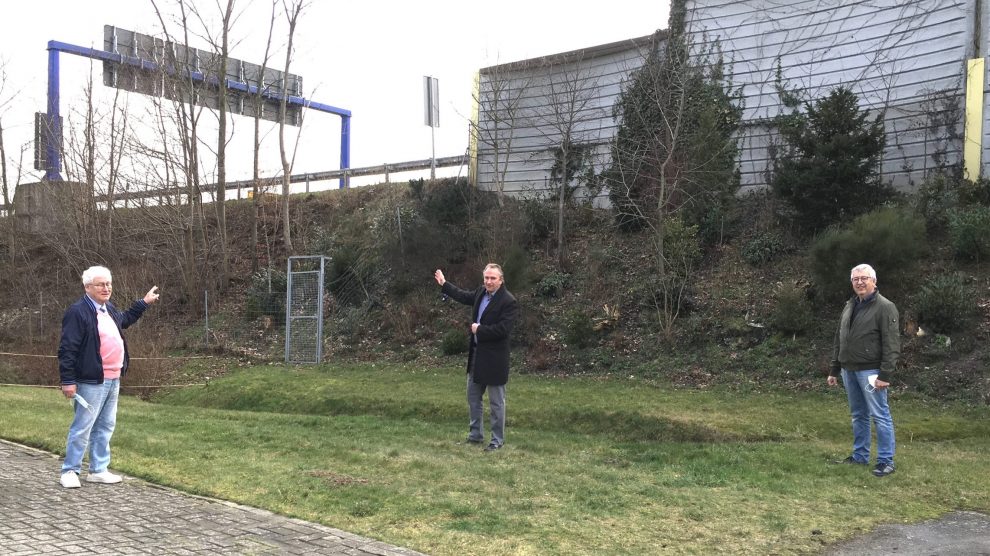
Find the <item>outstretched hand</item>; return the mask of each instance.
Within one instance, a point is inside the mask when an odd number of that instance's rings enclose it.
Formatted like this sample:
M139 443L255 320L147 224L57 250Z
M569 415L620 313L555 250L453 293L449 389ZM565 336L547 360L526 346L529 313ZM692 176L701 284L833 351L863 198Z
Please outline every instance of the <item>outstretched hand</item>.
M444 285L446 281L443 273L441 270L437 269L434 274L434 277L437 282L440 286Z
M143 298L144 302L150 305L154 303L158 300L160 296L157 292L159 286L153 286Z

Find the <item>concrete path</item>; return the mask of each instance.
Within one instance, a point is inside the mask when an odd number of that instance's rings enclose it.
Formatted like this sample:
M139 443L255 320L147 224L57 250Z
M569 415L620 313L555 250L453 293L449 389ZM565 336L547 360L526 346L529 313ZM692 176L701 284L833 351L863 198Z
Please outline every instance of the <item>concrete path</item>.
M870 533L835 546L824 552L828 556L857 556L890 555L895 554L899 556L990 556L990 516L981 513L964 511L956 511L937 519L909 525L882 525Z
M204 554L261 555L284 555L413 556L419 553L316 524L276 515L267 511L185 494L127 476L120 485L83 484L80 489L64 489L57 483L61 459L49 453L0 440L0 553L6 556L45 554L115 554L197 555Z

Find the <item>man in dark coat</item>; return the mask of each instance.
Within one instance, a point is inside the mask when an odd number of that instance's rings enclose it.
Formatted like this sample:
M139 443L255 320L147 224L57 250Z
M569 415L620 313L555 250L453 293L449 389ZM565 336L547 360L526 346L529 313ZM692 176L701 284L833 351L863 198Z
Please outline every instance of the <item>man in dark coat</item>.
M502 268L496 264L488 264L483 271L483 285L472 291L463 290L446 281L442 271L437 269L434 276L443 293L458 302L472 306L467 369L467 396L470 418L468 443L480 444L484 441L482 400L486 389L489 395L491 440L484 450L489 451L499 450L504 442L505 412L505 386L508 380L510 355L509 338L518 313L517 301L505 287Z

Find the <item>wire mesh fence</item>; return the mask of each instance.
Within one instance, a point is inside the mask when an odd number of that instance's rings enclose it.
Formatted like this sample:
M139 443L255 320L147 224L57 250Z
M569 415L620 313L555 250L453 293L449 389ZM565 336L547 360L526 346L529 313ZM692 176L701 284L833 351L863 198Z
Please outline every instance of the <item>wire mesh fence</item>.
M323 305L326 256L296 256L289 258L287 274L286 346L285 363L319 363L322 359Z

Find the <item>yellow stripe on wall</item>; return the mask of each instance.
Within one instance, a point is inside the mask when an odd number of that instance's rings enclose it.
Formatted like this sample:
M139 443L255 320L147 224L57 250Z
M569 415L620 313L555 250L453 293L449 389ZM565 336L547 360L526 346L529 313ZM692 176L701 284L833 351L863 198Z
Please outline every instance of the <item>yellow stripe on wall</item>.
M963 162L964 178L975 181L980 177L983 127L984 83L985 67L984 58L968 59L967 70L966 104L963 155Z
M471 116L471 124L469 138L469 185L478 187L478 126L480 122L480 71L475 73L473 88Z

